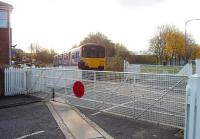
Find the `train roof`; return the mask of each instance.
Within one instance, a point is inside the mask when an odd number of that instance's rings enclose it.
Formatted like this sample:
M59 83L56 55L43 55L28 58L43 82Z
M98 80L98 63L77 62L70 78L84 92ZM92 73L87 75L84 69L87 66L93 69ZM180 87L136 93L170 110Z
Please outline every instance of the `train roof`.
M105 46L95 43L88 43L81 45L78 47L72 48L67 51L60 54L55 55L54 57L58 56L71 52L79 50L80 48L87 45L91 45L100 46L104 47Z
M72 48L68 51L66 52L70 52L75 51L81 48L81 46L73 48Z
M105 47L103 45L95 43L87 43L80 46L81 47L87 45L93 45Z
M73 48L72 48L69 50L60 54L55 55L54 57L58 56L71 52L76 51L81 48L80 46L79 47Z

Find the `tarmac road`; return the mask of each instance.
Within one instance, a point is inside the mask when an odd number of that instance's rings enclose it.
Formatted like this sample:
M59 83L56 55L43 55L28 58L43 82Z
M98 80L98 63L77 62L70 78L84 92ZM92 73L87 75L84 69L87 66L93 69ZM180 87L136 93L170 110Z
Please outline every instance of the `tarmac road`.
M35 98L32 98L24 96L24 97L20 96L20 98L16 97L8 98L1 98L0 109L0 139L25 139L23 138L30 139L65 139L65 138L62 132L51 114L51 113L48 108L44 103L45 102L39 102L33 103ZM28 104L22 105L23 102L30 103ZM17 106L13 104L21 104ZM9 105L5 106L7 102L8 104ZM2 106L3 104L5 107ZM12 107L7 107L10 106Z
M98 125L110 135L114 138L117 139L183 139L183 134L179 134L179 130L175 128L165 127L167 126L161 126L154 124L140 121L136 120L132 120L125 118L120 117L112 115L110 115L102 113L95 115L91 115L96 112L95 111L87 109L81 108L79 107L78 109L87 117Z

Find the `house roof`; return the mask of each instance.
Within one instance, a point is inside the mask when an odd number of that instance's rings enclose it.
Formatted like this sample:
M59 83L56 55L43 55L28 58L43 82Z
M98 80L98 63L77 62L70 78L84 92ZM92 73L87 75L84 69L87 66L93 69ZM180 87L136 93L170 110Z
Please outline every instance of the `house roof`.
M11 11L13 10L13 6L10 4L0 1L0 9L5 9Z

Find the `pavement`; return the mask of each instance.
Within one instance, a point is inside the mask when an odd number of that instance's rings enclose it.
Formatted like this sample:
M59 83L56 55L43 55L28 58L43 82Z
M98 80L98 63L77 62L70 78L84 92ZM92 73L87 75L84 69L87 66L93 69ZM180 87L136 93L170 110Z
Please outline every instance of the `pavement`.
M68 132L66 136L66 138L84 139L111 138L113 138L110 136L104 131L99 127L90 121L86 120L86 116L85 118L77 109L70 106L66 104L58 102L51 101L48 105L49 108L57 122L63 124L62 123L58 121L62 121L66 127ZM65 132L66 130L66 129L62 131ZM60 126L62 130L62 125ZM59 123L58 125L60 125Z

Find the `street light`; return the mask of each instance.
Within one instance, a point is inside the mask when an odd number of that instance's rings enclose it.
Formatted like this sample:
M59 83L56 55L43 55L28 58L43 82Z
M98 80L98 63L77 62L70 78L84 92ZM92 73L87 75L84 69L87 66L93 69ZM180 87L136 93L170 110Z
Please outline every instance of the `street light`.
M200 20L200 19L190 19L186 21L185 24L185 54L186 52L187 42L187 24L192 21L196 20ZM189 58L190 60L191 58L191 49L188 51L190 51L189 54ZM187 58L187 54L186 54L186 58ZM187 60L189 60L187 59L185 59Z

